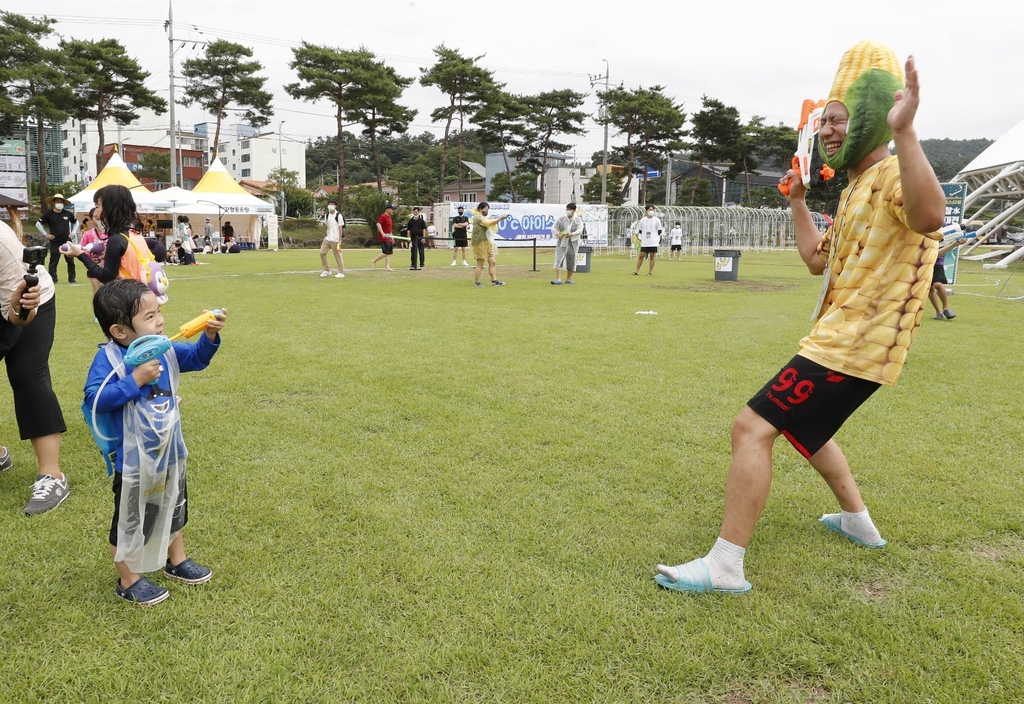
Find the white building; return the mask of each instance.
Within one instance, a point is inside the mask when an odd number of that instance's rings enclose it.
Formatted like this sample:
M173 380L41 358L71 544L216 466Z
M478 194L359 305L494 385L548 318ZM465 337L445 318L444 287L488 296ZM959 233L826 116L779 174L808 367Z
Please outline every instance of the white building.
M221 161L235 180L248 179L266 181L271 172L279 168L297 172L299 188L306 188L306 145L303 141L279 133L267 133L248 136L243 130L241 137L236 130L230 130L226 136L222 131L218 154Z
M63 172L60 180L86 182L96 177L96 155L100 148L97 122L71 119L62 125ZM136 146L170 148L170 131L166 115L159 115L147 110L141 110L138 119L129 125L122 126L110 121L104 122L104 141L108 144L130 144ZM208 152L208 138L197 131L183 131L179 122L178 131L178 148ZM201 164L183 163L185 167L205 165Z

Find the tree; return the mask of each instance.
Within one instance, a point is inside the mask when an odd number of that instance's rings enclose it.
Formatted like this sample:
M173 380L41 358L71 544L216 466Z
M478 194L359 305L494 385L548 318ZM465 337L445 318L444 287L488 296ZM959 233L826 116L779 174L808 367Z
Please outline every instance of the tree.
M545 183L548 157L551 152L568 152L573 146L556 140L561 135L580 135L585 134L583 123L587 116L585 112L578 109L586 98L585 94L566 89L545 92L525 99L528 109L525 119L526 123L536 135L532 151L540 156L540 183L539 190L542 198L545 197Z
M286 212L286 206L283 204L288 202L288 194L290 190L298 190L298 172L283 168L279 168L269 171L267 179L267 185L263 190L264 195L270 195L274 196L281 210L281 217L283 222ZM285 202L281 202L281 194L283 190L285 197Z
M186 81L182 102L186 107L196 103L216 117L216 128L210 156L211 160L217 156L222 119L227 118L229 106L243 110L241 117L250 125L257 128L268 125L273 114L271 106L273 95L264 89L266 78L256 74L264 68L259 61L251 60L254 51L242 45L224 40L216 40L207 45L203 55L182 62L182 74Z
M326 98L334 103L337 133L339 203L343 205L345 194L345 150L344 121L351 113L362 94L362 83L375 56L363 47L357 50L345 50L319 45L313 45L303 41L301 46L293 49L293 59L288 66L297 73L298 82L283 86L291 97L313 102Z
M690 189L692 194L690 205L699 206L712 206L721 205L721 202L717 202L709 181L705 179L699 179L695 177L687 177L680 182L678 189L681 192Z
M10 129L19 115L34 118L37 126L37 157L39 165L39 191L41 203L47 198L47 175L44 148L45 124L63 122L74 108L75 99L69 84L61 53L45 47L39 42L53 34L52 25L57 21L46 17L34 19L4 11L0 15L0 64L2 68L3 99L0 99L0 111L7 115ZM1 134L9 131L0 129Z
M466 115L477 112L486 95L499 87L495 83L492 72L477 65L477 61L483 57L465 57L458 51L441 44L433 49L437 61L428 69L421 69L420 84L426 87L435 86L449 98L449 104L433 111L430 116L433 122L446 121L438 193L443 193L451 128L455 117L459 117L459 142L458 169L460 182L463 151L462 135L464 131Z
M139 168L136 175L140 180L144 178L156 182L169 183L171 179L171 156L169 151L151 151L143 154L139 160Z
M386 137L396 133L404 133L418 111L400 105L396 102L407 87L413 83L414 79L402 77L392 68L382 62L372 61L369 65L363 67L362 89L351 110L350 114L353 119L364 126L363 135L369 137L376 176L378 191L382 193L382 179L380 161L377 146L378 137Z
M797 147L798 137L798 130L780 123L774 126L762 125L756 136L756 147L754 151L755 156L759 159L763 168L784 172L788 170Z
M609 168L607 179L607 205L620 206L625 202L625 193L622 186L623 180L622 171ZM600 174L595 174L584 187L583 194L586 203L601 203L601 179ZM597 153L599 164L601 154Z
M516 171L510 173L498 173L491 180L491 189L487 196L488 200L522 203L539 201L540 193L537 187L537 176L529 171Z
M679 106L662 94L663 87L657 85L648 89L640 88L628 90L621 86L597 93L605 109L605 121L617 130L617 135L626 137L626 144L619 149L623 156L628 170L621 192L622 201L628 194L633 176L633 170L638 164L644 166L644 188L646 188L646 167L656 159L682 147L683 127L686 117Z
M751 206L750 193L749 171L757 169L758 165L757 155L758 139L764 128L763 118L755 115L751 119L749 123L743 127L742 131L734 146L733 162L725 174L727 179L732 180L742 173L745 181L745 196L748 206Z
M97 41L69 40L60 42L60 50L67 58L71 80L78 98L75 108L75 118L96 120L99 136L96 162L98 172L104 167L103 151L105 140L104 120L111 119L121 125L126 125L138 118L138 110L148 108L158 115L167 111L167 102L143 85L150 74L142 69L136 60L127 55L125 48L115 39L103 39Z
M732 157L735 145L742 131L738 110L734 107L724 105L722 102L704 95L702 99L702 109L692 117L692 125L691 136L694 148L692 157L698 161L698 170L691 194L690 205L695 205L697 183L699 183L704 163L724 160Z
M504 198L488 195L489 198L508 200L512 202L527 202L517 196L517 186L525 181L514 176L509 157L524 156L527 145L536 137L536 133L531 131L524 122L530 110L527 100L500 89L491 94L475 115L474 120L480 129L481 140L486 147L502 152L505 170L501 189L492 181L492 192L508 193Z

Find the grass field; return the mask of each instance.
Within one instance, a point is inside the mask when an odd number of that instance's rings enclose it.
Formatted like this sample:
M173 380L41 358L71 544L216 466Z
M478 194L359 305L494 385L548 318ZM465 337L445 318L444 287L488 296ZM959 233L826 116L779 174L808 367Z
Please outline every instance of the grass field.
M345 251L348 279L319 279L317 253L307 250L211 257L207 267L172 268L168 328L186 322L205 307L230 309L222 349L207 372L185 375L181 391L192 509L185 540L191 556L214 569L214 581L196 588L171 583L172 598L149 610L120 603L105 538L111 511L110 484L79 409L85 375L101 335L92 320L88 286L58 285L58 330L51 365L69 428L61 453L73 493L58 511L31 519L21 514L36 469L28 442L18 442L9 390L0 394L0 416L16 467L0 476L0 701L369 702L1018 702L1024 700L1024 553L1021 345L1024 302L992 298L1009 276L968 264L963 292L950 299L959 317L951 322L924 321L899 384L879 391L838 434L888 548L864 550L819 527L817 517L838 510L824 483L786 442L777 443L774 488L746 559L752 592L742 597L696 596L660 591L652 579L656 562L678 563L706 553L719 528L731 422L748 398L794 353L820 286L793 254L743 255L738 283L714 282L710 257L658 262L654 278L628 276L633 264L623 256L599 256L576 287L551 287L551 251L541 252L539 272L530 271L528 252L500 252L502 288L474 289L470 270L450 267L447 252L429 252L427 271L368 271L371 252ZM1002 295L1022 296L1023 272L1010 280Z

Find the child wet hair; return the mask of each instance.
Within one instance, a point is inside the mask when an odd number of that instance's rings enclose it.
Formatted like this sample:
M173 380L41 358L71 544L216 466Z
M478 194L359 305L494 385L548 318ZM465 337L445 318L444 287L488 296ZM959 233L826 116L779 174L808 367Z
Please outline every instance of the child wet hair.
M114 325L120 325L133 330L132 323L133 318L139 313L143 297L147 294L154 295L151 289L143 282L133 279L117 279L102 286L96 293L93 300L94 314L101 328L107 339L111 339L110 328Z

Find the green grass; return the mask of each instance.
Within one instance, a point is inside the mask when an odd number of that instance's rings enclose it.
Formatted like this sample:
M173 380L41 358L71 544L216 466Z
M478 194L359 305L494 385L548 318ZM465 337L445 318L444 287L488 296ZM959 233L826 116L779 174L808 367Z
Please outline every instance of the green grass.
M502 288L473 289L470 270L449 267L448 252L428 252L428 271L365 271L373 252L346 251L348 279L318 279L318 255L307 250L207 258L211 266L172 269L168 327L184 323L205 307L230 308L223 349L204 373L185 375L181 389L192 511L185 541L191 555L216 571L213 581L197 588L170 584L172 598L150 610L117 601L105 537L111 514L110 484L79 410L85 374L100 338L85 287L58 286L58 330L50 364L68 424L61 456L73 493L58 511L30 519L21 514L35 470L30 444L18 441L9 391L0 395L0 417L17 467L0 475L0 664L3 701L502 702L1016 702L1024 698L1024 523L1022 519L1020 334L1024 302L957 294L954 322L925 321L899 385L880 390L838 434L888 546L883 552L860 549L817 526L816 518L837 508L825 485L786 442L777 443L774 487L745 563L754 591L742 597L700 597L660 591L651 579L656 562L678 563L707 552L720 522L731 422L747 400L795 351L819 287L793 254L743 255L739 283L714 282L710 257L658 262L655 278L633 277L625 256L599 256L575 288L549 286L551 251L540 253L540 272L530 272L528 252L500 252ZM1008 275L969 264L962 290L993 296ZM1022 295L1024 272L1002 294Z

